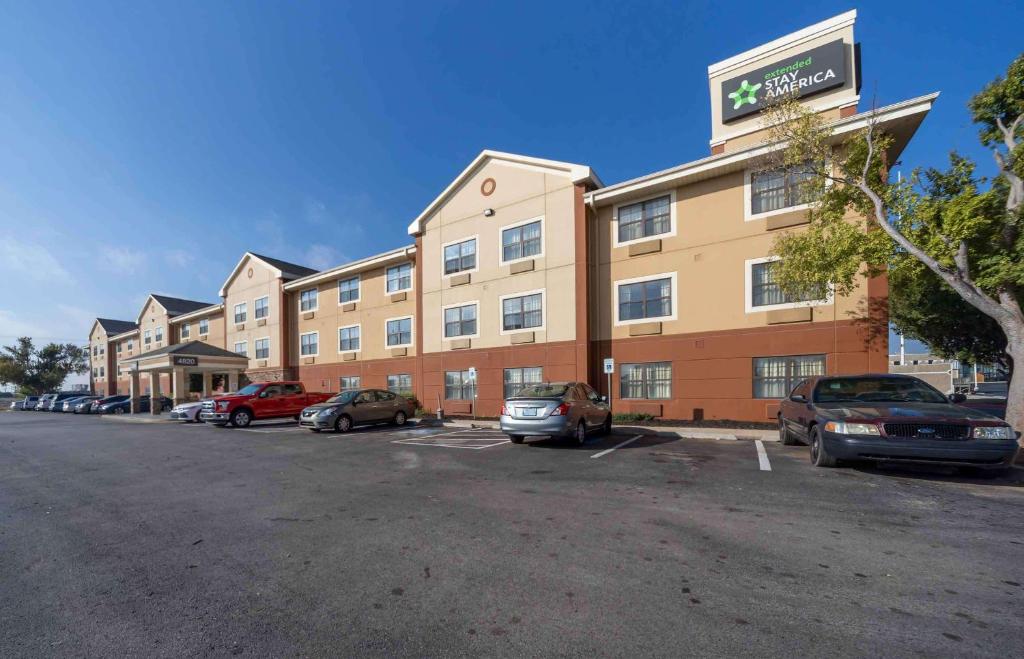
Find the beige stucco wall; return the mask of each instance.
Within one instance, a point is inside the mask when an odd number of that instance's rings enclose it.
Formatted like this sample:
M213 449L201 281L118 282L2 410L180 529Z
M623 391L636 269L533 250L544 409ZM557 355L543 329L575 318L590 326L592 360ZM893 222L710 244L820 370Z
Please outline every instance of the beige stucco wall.
M438 352L450 349L450 342L443 339L443 307L478 300L478 338L471 338L471 349L511 345L511 335L501 335L501 296L544 289L544 330L534 332L536 342L571 340L575 338L575 284L574 187L571 179L548 171L511 165L497 160L487 162L462 185L426 222L419 259L423 270L423 352ZM509 266L501 263L501 228L542 217L542 255L534 259L534 270L512 275ZM473 236L477 236L477 270L471 273L471 283L452 287L448 277L443 276L443 245ZM491 196L482 195L481 184L488 178L494 179L496 186ZM484 209L494 209L494 216L484 217Z
M822 110L851 104L857 101L856 79L854 57L854 28L852 24L844 27L824 32L776 52L745 62L741 65L709 77L709 86L711 106L712 142L727 139L726 151L733 151L744 146L764 139L763 133L754 136L737 134L764 128L761 114L752 114L726 124L722 123L722 94L721 83L770 64L784 65L792 57L835 40L842 39L846 47L846 80L843 86L808 97L804 102L806 106L812 109Z
M173 340L169 333L171 329L168 322L169 318L165 309L154 298L149 298L144 306L139 318L139 340L142 352L153 350L166 346ZM163 328L163 342L156 341L156 330L159 326ZM144 339L146 330L151 331L152 340L150 344L146 346Z
M250 368L278 368L282 366L281 334L283 313L291 314L291 310L281 310L282 283L273 270L261 261L247 257L235 276L225 287L225 305L221 324L226 330L223 347L233 352L236 342L247 341L247 349L250 360ZM255 300L265 296L269 298L269 314L264 325L260 326L255 318ZM270 352L268 360L256 361L255 356L255 340L264 338L270 338ZM234 322L234 306L243 302L247 303L247 321L238 327ZM248 276L251 268L252 276Z
M90 377L96 385L101 385L110 377L109 368L113 356L109 354L113 347L109 342L107 334L98 321L94 326L89 338L89 357ZM101 366L104 370L104 376L93 375ZM98 353L93 357L94 349Z
M355 361L364 361L395 358L386 344L386 320L408 316L413 316L413 345L408 347L406 357L415 355L415 315L416 311L415 264L413 270L413 289L406 292L406 300L393 302L386 290L386 269L402 262L397 261L388 265L360 272L360 296L353 311L344 311L338 296L338 284L340 280L350 278L353 272L315 285L318 290L318 309L312 313L312 318L302 318L305 314L299 310L300 292L313 286L290 291L288 295L289 313L292 320L291 345L290 351L292 365L329 364L343 362L343 356L338 350L338 330L342 327L360 324L360 348ZM300 334L318 331L319 355L312 358L312 362L300 355Z
M613 247L613 236L618 223L612 221L614 206L599 206L596 223L591 223L597 237L597 279L590 307L591 327L594 339L625 338L630 335L630 325L615 325L613 308L615 282L659 273L675 273L677 280L677 319L662 321L662 335L766 327L768 313L764 311L746 312L746 260L771 256L774 238L781 231L800 231L800 227L767 231L767 219L744 220L744 173L737 172L675 189L676 236L660 236L662 247L660 252L629 257L629 246ZM852 296L839 298L833 303L813 307L813 322L845 320L865 314L866 280L861 280ZM636 200L667 193L663 191L656 194L636 195Z
M225 348L225 332L224 313L220 310L197 316L191 316L189 320L174 323L175 332L174 339L177 344L189 341L200 341L221 348ZM201 319L206 319L208 323L208 334L202 335L198 332ZM182 338L181 332L184 325L189 325L189 334L188 338Z

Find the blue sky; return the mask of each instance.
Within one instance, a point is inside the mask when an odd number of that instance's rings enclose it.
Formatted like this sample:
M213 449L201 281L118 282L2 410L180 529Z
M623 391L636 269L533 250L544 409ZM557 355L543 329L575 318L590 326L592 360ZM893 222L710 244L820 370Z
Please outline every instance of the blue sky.
M942 164L951 147L973 155L991 172L990 157L979 149L964 105L971 94L1004 69L1020 47L1021 4L1006 3L997 19L950 2L636 2L423 2L396 4L380 0L371 3L169 2L161 3L5 2L0 45L0 343L28 333L40 340L85 341L92 317L134 318L150 291L213 302L223 280L244 250L257 251L321 268L404 244L407 223L484 147L592 165L607 184L708 155L709 121L706 65L855 6L863 55L864 107L875 93L880 105L938 90L943 96L904 156L905 167Z

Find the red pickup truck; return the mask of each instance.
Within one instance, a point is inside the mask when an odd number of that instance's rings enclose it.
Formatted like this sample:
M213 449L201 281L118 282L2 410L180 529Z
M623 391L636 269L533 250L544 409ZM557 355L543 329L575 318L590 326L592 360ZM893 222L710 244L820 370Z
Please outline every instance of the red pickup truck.
M235 392L204 401L200 416L200 420L220 426L230 424L236 427L245 427L255 420L293 417L297 420L302 410L309 406L324 402L334 394L327 393L307 393L301 381L276 382L252 383Z

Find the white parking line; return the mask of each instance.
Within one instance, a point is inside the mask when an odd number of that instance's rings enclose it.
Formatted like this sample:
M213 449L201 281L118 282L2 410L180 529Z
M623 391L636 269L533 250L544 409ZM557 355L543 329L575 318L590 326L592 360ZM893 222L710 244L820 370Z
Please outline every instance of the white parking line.
M759 462L760 471L771 471L771 466L764 446L761 440L755 440Z
M636 435L631 438L620 443L610 448L597 453L590 456L592 458L599 458L631 443L641 438L643 435Z

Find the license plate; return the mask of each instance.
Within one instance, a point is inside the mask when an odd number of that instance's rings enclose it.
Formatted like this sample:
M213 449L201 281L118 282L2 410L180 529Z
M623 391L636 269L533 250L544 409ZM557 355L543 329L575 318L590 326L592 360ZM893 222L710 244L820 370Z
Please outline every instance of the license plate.
M523 416L533 416L533 417L537 416L537 408L521 408L521 412Z

